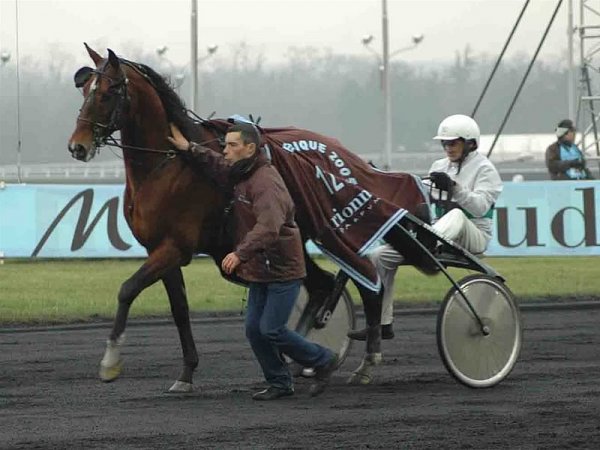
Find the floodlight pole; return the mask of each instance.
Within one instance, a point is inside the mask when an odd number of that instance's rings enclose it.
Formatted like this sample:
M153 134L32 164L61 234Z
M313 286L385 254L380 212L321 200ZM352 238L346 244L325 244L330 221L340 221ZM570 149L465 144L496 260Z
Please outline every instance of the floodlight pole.
M192 96L191 100L192 108L195 113L198 113L198 91L197 93L198 85L198 48L197 25L197 0L192 0L191 23L191 51L190 64L192 92Z
M381 58L376 54L378 53L369 47L373 39L372 35L365 36L362 40L363 45L370 51L375 54L380 62L381 80L381 87L383 95L384 111L384 144L382 161L384 170L391 170L392 166L392 111L391 98L390 59L402 52L413 49L424 39L422 34L412 36L412 45L401 48L391 53L389 50L389 32L388 17L387 0L382 0L382 42L383 46Z
M383 166L384 170L390 170L392 163L392 124L391 89L389 71L389 46L388 23L387 0L382 0L382 39L383 43L382 60L382 84L384 103L384 149Z
M573 43L575 30L574 28L573 11L573 4L572 0L568 0L568 25L567 29L568 45L568 71L567 75L568 79L567 81L568 105L568 117L572 120L576 121L575 112L575 104L574 100L575 94L575 78L574 55L574 47Z

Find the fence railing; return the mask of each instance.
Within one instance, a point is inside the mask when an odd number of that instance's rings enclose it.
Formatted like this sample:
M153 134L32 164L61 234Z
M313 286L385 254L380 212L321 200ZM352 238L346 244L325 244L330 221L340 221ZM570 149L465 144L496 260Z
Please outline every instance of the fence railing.
M63 163L46 163L15 165L0 165L0 181L7 183L62 183L66 184L81 183L116 184L121 184L125 182L125 170L122 160L110 160L112 161L81 163L83 162ZM433 161L442 155L428 152L421 153L411 152L395 154L392 160L394 170L413 173L420 176L425 175ZM496 162L497 167L503 178L508 181L512 180L514 176L520 174L526 180L534 180L547 179L547 168L541 163L529 161L523 162L515 161L513 162ZM362 159L378 165L381 154L361 154Z
M97 183L124 183L125 179L125 169L121 160L97 163L58 163L38 164L12 165L0 166L0 180L10 183L16 183L20 182L31 183L67 183L67 184L84 182L88 183L92 182Z

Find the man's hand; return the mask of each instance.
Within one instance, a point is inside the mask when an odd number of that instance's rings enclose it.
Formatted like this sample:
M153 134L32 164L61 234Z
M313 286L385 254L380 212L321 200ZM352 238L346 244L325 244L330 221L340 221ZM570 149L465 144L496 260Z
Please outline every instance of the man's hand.
M578 159L576 160L574 160L570 161L570 167L577 169L583 169L584 167L584 162Z
M171 123L170 125L172 137L168 135L167 139L173 144L175 148L181 151L188 151L190 145L189 141L185 138L177 126Z
M241 261L239 257L233 252L227 254L223 260L221 266L223 271L227 274L232 274L239 265L240 265Z
M447 173L443 172L430 172L429 176L433 184L439 189L444 191L448 191L454 186L455 182L449 177Z

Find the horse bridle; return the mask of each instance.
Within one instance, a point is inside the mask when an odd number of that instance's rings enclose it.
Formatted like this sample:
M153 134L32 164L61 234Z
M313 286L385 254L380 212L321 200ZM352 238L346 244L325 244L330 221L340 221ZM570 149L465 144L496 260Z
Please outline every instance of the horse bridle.
M129 106L129 96L127 88L129 81L123 70L122 77L116 79L104 73L108 60L101 69L91 69L88 73L97 75L84 101L82 111L86 104L91 103L88 109L91 112L92 118L81 117L81 109L77 121L86 122L92 124L92 135L93 145L98 148L106 145L108 140L114 132L122 128L125 115ZM101 78L109 79L110 85L107 92L112 96L116 96L116 101L111 113L108 123L103 123L97 120L95 116L94 102L96 90Z
M79 70L90 69L81 75L84 79L82 85L92 74L96 74L96 79L90 89L84 101L84 106L89 102L93 102L95 94L100 78L104 77L110 81L109 91L116 90L117 99L109 120L107 124L91 119L78 116L76 120L92 124L92 138L94 146L98 148L106 145L120 147L118 148L166 154L168 159L175 157L179 153L173 150L163 150L151 148L123 145L111 136L114 132L122 128L125 115L129 106L130 100L128 90L129 79L127 77L125 72L121 70L123 76L118 79L111 77L104 73L108 60L101 69L83 68ZM150 85L154 87L154 83L136 64L126 60L121 60L122 63L126 64L141 75ZM215 141L221 142L223 138L217 137L217 138L204 141L198 144L203 145ZM90 107L93 112L93 103ZM110 138L112 143L107 143ZM75 76L77 82L78 73Z

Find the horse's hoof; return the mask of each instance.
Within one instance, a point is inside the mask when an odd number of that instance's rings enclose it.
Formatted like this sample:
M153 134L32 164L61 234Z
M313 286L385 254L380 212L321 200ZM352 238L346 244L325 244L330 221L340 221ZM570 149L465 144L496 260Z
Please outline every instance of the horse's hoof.
M169 388L168 392L171 393L189 393L193 392L194 388L192 383L183 382L178 380Z
M367 353L363 358L360 365L353 373L349 379L348 378L347 384L360 385L367 385L371 383L373 378L372 375L372 371L373 367L378 366L382 361L382 353Z
M371 376L367 374L359 373L356 372L351 375L347 381L347 384L352 385L366 385L370 384L372 380Z
M113 381L120 375L122 368L122 363L120 360L114 365L109 367L102 364L100 366L99 375L100 379L104 382L109 382Z

